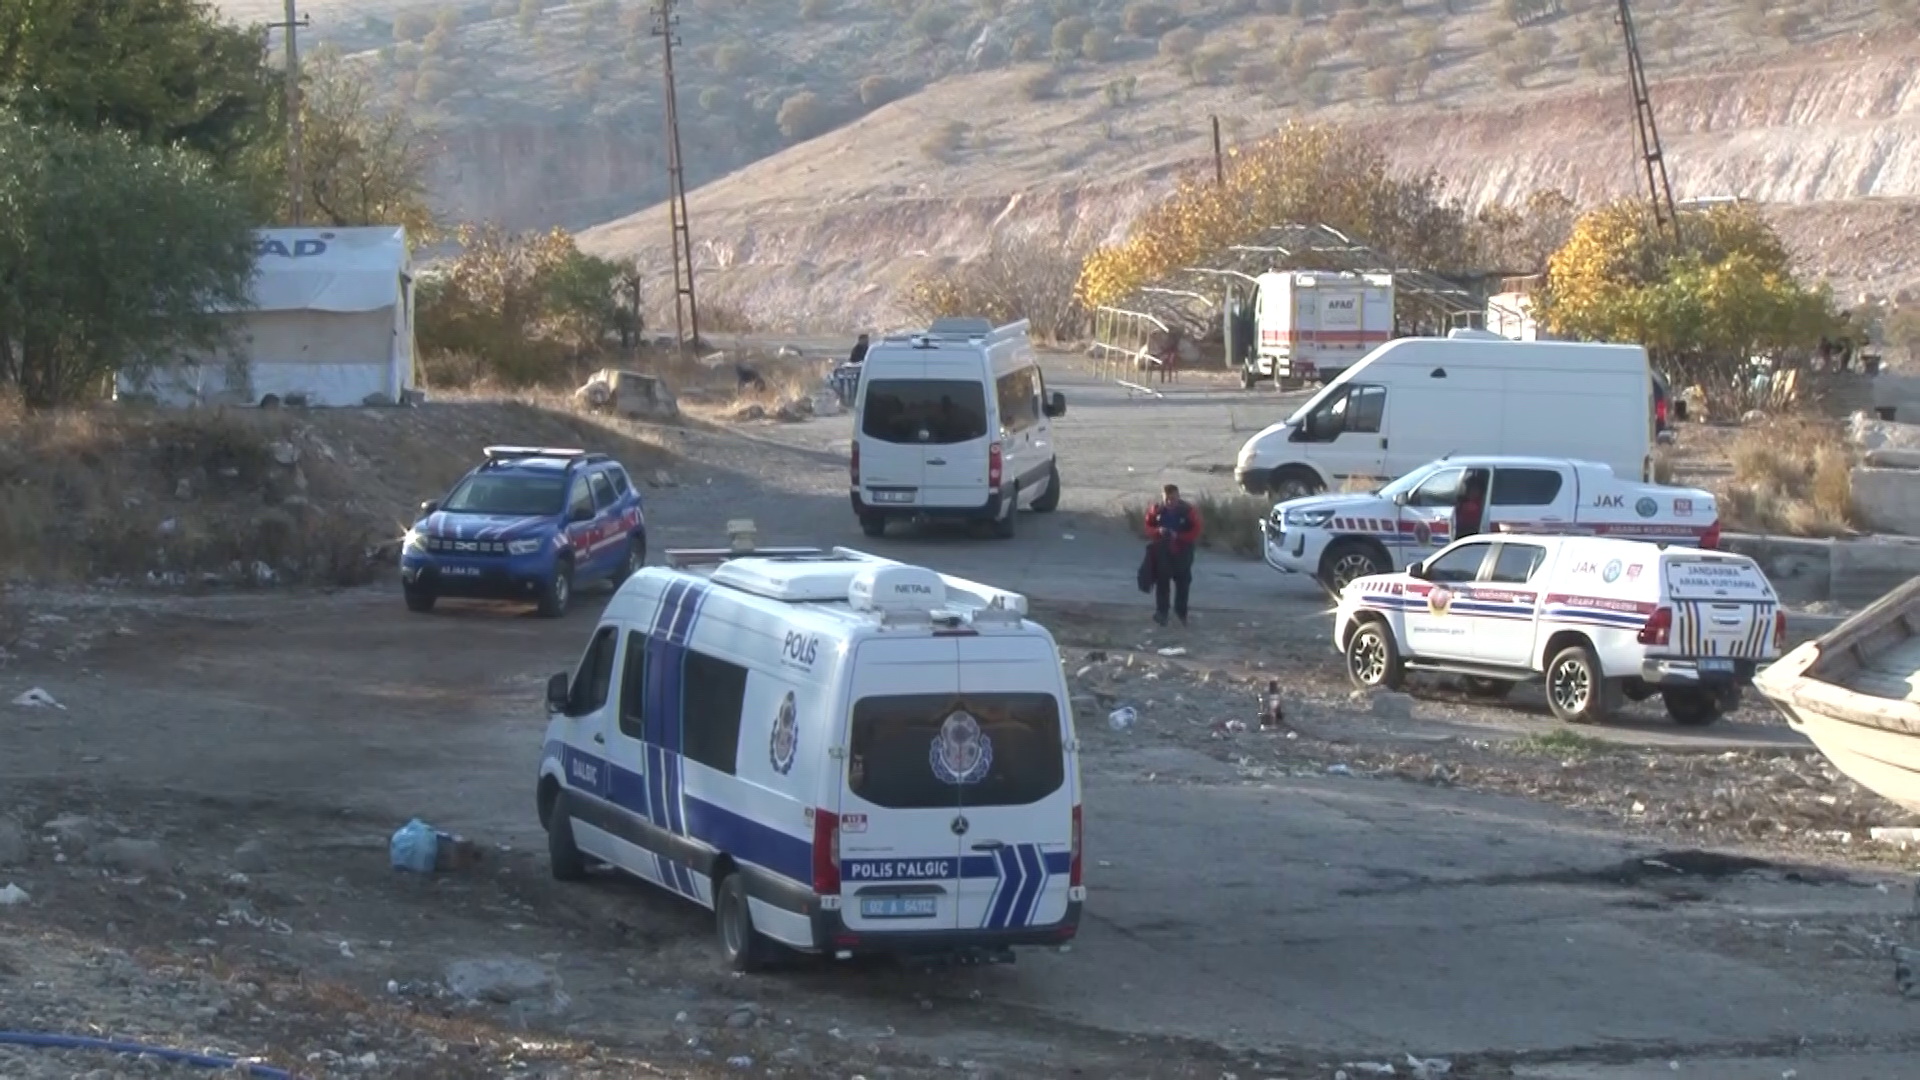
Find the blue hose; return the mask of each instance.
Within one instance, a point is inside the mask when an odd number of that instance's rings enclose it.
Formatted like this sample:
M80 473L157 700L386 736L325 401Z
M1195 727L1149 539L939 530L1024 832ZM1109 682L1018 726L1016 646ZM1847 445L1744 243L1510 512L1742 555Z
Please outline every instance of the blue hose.
M88 1050L118 1054L149 1055L173 1062L211 1069L245 1068L246 1075L274 1080L296 1080L290 1072L272 1067L241 1062L236 1059L116 1040L48 1033L0 1031L0 1045L10 1044L34 1048Z

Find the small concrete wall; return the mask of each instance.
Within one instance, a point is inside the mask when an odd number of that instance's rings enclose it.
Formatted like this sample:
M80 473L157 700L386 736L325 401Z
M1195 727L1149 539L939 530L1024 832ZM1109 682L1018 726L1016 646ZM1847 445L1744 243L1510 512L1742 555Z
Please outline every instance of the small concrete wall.
M1835 543L1832 548L1830 599L1838 603L1853 605L1870 603L1920 573L1920 540L1903 537L1875 537L1866 539Z
M1831 598L1834 541L1743 534L1727 534L1722 537L1721 549L1746 555L1758 563L1783 601L1790 605L1796 605L1824 601Z

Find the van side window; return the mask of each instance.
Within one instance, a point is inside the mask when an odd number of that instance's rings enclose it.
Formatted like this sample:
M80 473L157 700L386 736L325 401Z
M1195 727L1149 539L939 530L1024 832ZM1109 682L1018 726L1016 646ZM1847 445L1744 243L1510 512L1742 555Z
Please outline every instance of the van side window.
M1010 433L1016 433L1033 426L1039 415L1034 385L1034 368L1025 368L1005 374L996 380L996 393L1001 425Z
M616 466L608 469L607 473L617 494L622 497L626 496L631 490L631 485L628 477L623 468Z
M735 773L738 744L748 673L745 667L689 649L683 667L684 702L682 739L684 756L710 768L730 775Z
M618 641L616 634L617 628L609 625L599 628L584 655L571 683L567 715L574 717L585 716L603 707L607 702Z
M1458 499L1465 470L1456 468L1435 472L1419 485L1408 498L1408 505L1415 507L1453 507Z
M1378 433L1381 429L1387 388L1380 386L1354 384L1350 390L1345 431L1361 433Z
M1322 442L1334 440L1343 433L1378 433L1382 422L1386 392L1383 386L1349 384L1344 390L1326 399L1306 419L1303 433L1307 441Z
M569 497L569 519L591 519L594 514L594 503L587 479L583 477L578 477L573 481Z
M645 738L645 707L647 656L647 635L639 631L629 631L627 638L627 652L622 679L622 698L619 719L619 729L622 735L637 740Z
M596 503L603 509L611 507L617 499L612 483L605 472L596 472L589 477Z
M863 698L854 704L849 745L848 778L850 793L867 802L888 809L914 809L1032 805L1059 790L1066 778L1057 699L1046 693L1003 692L956 695L949 693L885 695ZM973 718L979 738L958 743L951 754L930 753L946 732L964 729L945 725L959 711ZM944 775L935 768L938 761L948 770Z
M1432 560L1428 565L1427 580L1436 583L1469 583L1476 579L1487 554L1492 545L1488 543L1474 543L1455 548Z
M1488 578L1490 582L1509 584L1525 584L1543 563L1546 549L1537 545L1506 542L1501 544L1493 569Z
M1563 476L1557 469L1499 468L1494 472L1489 501L1492 506L1549 506L1557 499L1563 484Z

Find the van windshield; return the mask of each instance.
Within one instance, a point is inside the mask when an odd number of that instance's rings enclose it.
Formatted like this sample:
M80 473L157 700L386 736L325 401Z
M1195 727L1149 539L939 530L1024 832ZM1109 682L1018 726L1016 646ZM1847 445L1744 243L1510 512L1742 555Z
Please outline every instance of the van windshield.
M849 787L853 794L874 805L892 809L927 809L966 806L1015 806L1033 804L1058 791L1066 779L1058 699L1047 693L936 694L878 695L859 700L853 708L849 758Z
M988 424L985 390L980 383L961 380L921 380L881 379L868 383L861 431L866 437L895 444L944 445L967 442L986 437Z

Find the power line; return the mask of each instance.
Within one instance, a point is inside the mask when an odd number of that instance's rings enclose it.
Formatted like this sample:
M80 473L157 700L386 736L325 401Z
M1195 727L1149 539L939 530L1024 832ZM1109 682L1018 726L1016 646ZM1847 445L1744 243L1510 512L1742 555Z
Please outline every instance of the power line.
M285 107L287 113L289 205L290 225L303 225L304 199L303 136L299 56L297 37L298 29L311 26L309 17L296 11L297 0L285 0L285 20L267 26L286 30Z
M1617 20L1623 33L1631 92L1635 113L1638 146L1650 197L1657 231L1662 227L1670 227L1676 247L1680 241L1680 227L1656 123L1647 80L1628 0L1618 0Z
M669 206L674 263L676 332L682 348L697 348L700 340L694 283L693 252L689 229L673 66L673 49L678 42L677 27L680 18L674 10L674 0L656 0L652 13L652 35L662 38L663 48L665 115L669 181Z

